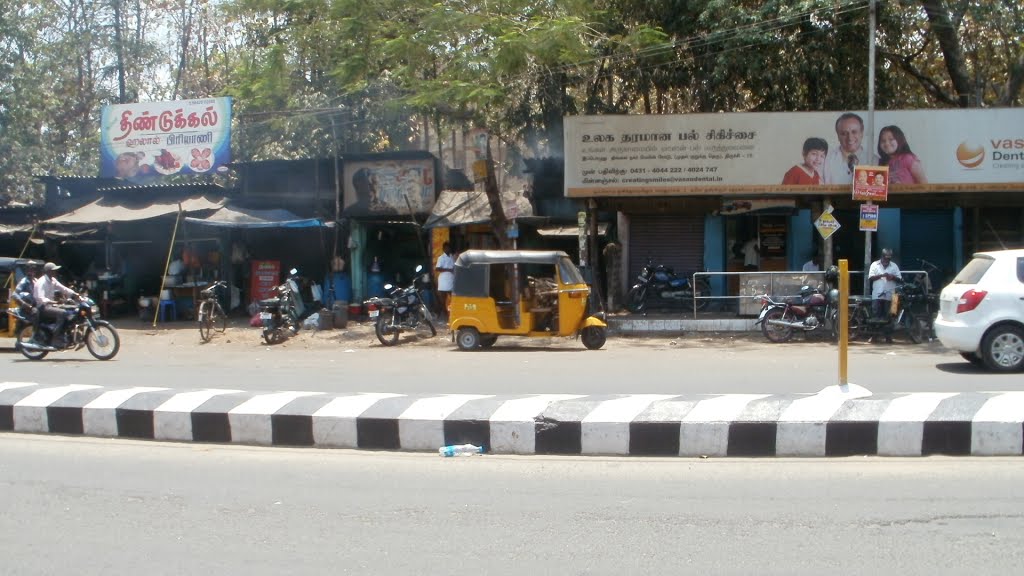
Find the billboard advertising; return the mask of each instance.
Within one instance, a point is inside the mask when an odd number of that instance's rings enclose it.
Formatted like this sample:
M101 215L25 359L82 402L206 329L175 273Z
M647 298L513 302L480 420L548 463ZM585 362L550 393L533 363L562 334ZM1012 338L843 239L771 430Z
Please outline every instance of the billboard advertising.
M433 159L361 161L344 162L344 213L350 216L399 215L417 214L429 213L435 201L436 179Z
M854 171L853 189L852 198L856 200L884 201L887 199L889 175L887 166L855 166Z
M1024 108L890 111L875 112L872 134L866 134L867 112L725 113L721 114L572 116L565 118L565 194L570 197L747 194L849 193L857 165L887 166L889 193L986 190L1024 190Z
M131 182L146 183L171 174L203 174L218 170L230 161L231 97L180 101L153 102L111 105L103 108L101 120L101 177L120 178Z

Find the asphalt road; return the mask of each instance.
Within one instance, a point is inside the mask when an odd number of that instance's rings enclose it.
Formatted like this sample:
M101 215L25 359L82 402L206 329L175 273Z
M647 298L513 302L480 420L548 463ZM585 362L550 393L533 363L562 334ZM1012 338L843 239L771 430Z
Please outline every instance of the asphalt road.
M573 339L531 340L500 339L494 349L469 353L458 351L448 338L404 338L401 345L389 349L378 344L367 326L353 326L349 331L305 332L285 344L272 347L260 344L259 329L233 328L203 345L191 323L180 323L173 329L153 331L130 325L121 327L122 347L116 359L106 362L94 361L85 350L51 355L41 362L29 361L10 349L0 355L4 380L59 384L74 383L113 386L147 385L174 388L221 388L251 390L303 390L324 392L457 393L498 394L545 393L592 394L641 393L678 394L737 393L813 393L838 382L838 353L835 345L820 340L773 344L756 335L693 334L677 338L610 338L604 349L590 352ZM875 392L942 392L1024 390L1024 379L1018 374L992 374L974 367L937 343L917 345L899 343L892 345L858 343L850 348L849 381Z
M187 445L0 434L0 477L5 511L0 517L0 551L7 574L26 576L72 572L81 576L118 573L179 574L637 574L704 573L781 574L991 574L1016 572L1024 561L1024 470L1018 459L926 459L758 460L621 459L481 456L446 459L434 455Z

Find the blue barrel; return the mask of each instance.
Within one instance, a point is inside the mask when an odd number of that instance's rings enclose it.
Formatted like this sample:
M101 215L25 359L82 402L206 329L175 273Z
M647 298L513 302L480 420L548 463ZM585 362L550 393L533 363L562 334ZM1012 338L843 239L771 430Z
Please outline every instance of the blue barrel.
M335 280L335 291L336 299L340 301L351 302L352 300L352 282L349 273L345 272L337 272Z
M386 295L384 288L385 278L382 273L370 273L368 276L368 289L369 297L385 297Z

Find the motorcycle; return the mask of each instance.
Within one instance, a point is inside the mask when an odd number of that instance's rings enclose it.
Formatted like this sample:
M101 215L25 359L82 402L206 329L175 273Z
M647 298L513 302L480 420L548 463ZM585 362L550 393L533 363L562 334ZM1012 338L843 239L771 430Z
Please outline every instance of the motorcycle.
M921 343L926 337L928 321L913 312L911 306L927 305L928 296L921 285L897 279L895 292L888 312L881 318L874 316L872 297L850 296L850 308L849 333L851 341L859 338L867 340L880 336L890 337L897 332L906 332L910 340L915 344Z
M678 302L692 307L696 296L696 309L701 310L707 305L707 297L711 294L710 286L705 279L701 278L693 285L689 278L677 276L671 267L656 265L649 259L642 269L637 281L629 291L626 298L625 305L630 312L637 313L646 311L650 300L660 300L664 302Z
M825 295L817 288L802 286L800 296L777 301L766 294L754 297L761 299L762 307L755 325L760 325L763 334L770 341L779 343L788 341L796 331L810 332L820 330L828 332L833 340L838 337L838 310L839 290L831 287Z
M375 297L365 302L369 318L375 322L375 334L383 346L393 346L399 343L400 334L405 331L415 331L423 327L429 329L431 337L436 336L436 330L432 316L424 302L422 292L430 283L430 273L421 273L424 266L418 265L415 270L415 274L412 284L404 288L385 283L384 289L389 292L389 297Z
M275 288L276 296L259 302L259 317L263 326L262 336L265 342L269 345L281 343L298 333L301 318L304 311L304 306L299 297L299 292L297 270L293 268L285 282Z
M109 360L118 353L120 344L118 332L109 322L99 319L99 309L95 302L83 294L73 303L63 305L65 320L61 334L55 334L56 324L39 321L37 330L38 310L24 306L9 310L9 314L16 318L21 327L17 332L15 348L27 358L33 360L41 360L51 352L76 351L85 346L92 356L99 360ZM57 335L63 337L63 345L58 345L54 340Z

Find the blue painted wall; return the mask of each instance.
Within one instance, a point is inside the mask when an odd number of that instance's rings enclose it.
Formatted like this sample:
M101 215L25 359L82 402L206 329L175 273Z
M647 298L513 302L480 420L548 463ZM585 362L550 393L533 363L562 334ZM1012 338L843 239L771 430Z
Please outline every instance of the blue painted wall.
M901 245L901 232L900 209L894 208L880 208L879 215L878 232L874 235L872 249L872 260L877 260L882 248L890 248L897 251Z
M707 271L724 271L726 262L725 241L725 217L713 215L706 215L704 225L704 265ZM712 276L711 281L712 295L724 295L726 290L725 278L721 276Z
M787 269L792 270L801 270L804 263L811 258L814 249L813 238L817 233L812 224L810 210L802 209L789 218L789 238L787 244Z

